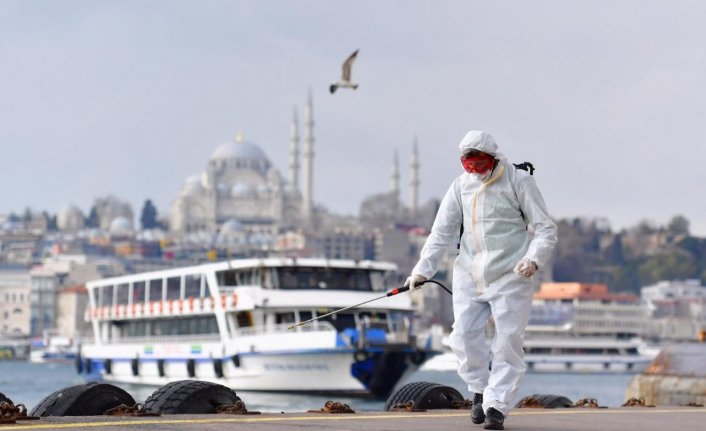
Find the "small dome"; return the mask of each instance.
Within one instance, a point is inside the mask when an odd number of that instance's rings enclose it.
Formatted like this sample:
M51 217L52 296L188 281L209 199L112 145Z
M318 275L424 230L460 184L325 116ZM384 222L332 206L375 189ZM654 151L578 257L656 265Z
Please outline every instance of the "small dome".
M112 234L123 235L132 233L132 224L127 218L123 217L117 217L110 222L109 232Z
M256 196L256 192L254 187L246 183L236 183L231 190L231 195L234 197L252 197Z
M187 195L191 196L195 195L200 194L203 190L200 179L198 175L192 175L186 179L184 184L182 190L183 195Z
M226 235L238 232L242 232L243 228L242 223L235 219L229 219L221 226L220 231L220 235Z
M223 183L218 183L216 186L216 191L219 196L227 196L229 191L229 189L227 185Z

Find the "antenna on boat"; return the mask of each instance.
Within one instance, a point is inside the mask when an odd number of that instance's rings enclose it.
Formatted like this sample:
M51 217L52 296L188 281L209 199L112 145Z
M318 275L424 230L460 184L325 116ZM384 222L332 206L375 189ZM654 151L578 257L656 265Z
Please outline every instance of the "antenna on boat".
M399 294L410 290L410 286L402 286L404 287L392 289L384 295L375 298L353 305L342 308L313 318L308 320L296 323L288 327L287 329L292 329L303 325L323 318L329 316L336 314L340 312L366 304L374 301ZM438 281L432 280L427 280L423 282L418 284L418 286L427 283L433 283L438 285L448 292L450 294L452 294L451 291Z

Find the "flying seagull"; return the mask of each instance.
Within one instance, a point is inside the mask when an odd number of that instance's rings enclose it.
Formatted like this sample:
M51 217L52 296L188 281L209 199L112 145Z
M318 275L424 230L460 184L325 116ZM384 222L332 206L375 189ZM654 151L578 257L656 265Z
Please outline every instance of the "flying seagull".
M342 67L342 75L340 81L336 83L330 85L330 91L332 95L335 92L337 88L348 88L357 89L358 85L353 83L350 81L351 75L351 71L352 65L358 53L358 49L347 58Z

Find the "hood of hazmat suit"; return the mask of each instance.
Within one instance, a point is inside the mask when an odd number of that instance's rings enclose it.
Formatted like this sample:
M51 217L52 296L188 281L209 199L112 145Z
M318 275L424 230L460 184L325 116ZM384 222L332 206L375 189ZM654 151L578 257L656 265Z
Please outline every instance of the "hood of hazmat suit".
M516 169L499 151L498 145L489 133L481 131L469 131L459 143L461 155L475 149L494 156L498 161L491 174L484 178L464 172L454 180L443 199L430 234L420 255L420 259L412 272L430 278L437 272L439 263L450 246L458 243L462 224L463 228L458 256L454 265L454 286L472 283L478 291L482 291L487 285L512 272L515 265L524 257L536 262L539 268L543 268L549 261L556 242L556 226L549 215L542 197L533 177L526 171ZM535 234L531 238L527 227Z

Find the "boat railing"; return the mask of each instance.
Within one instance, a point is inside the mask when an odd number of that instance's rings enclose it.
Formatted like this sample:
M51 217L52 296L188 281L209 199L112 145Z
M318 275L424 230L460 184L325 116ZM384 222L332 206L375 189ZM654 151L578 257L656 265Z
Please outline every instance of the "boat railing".
M330 322L322 321L314 325L304 325L289 329L293 325L289 323L273 325L265 325L240 328L234 332L233 337L253 336L277 333L289 333L289 334L305 332L336 332L336 329Z
M150 343L170 343L193 342L215 342L220 341L220 334L188 334L186 335L156 335L134 336L125 336L111 339L109 344L136 344L149 342Z

